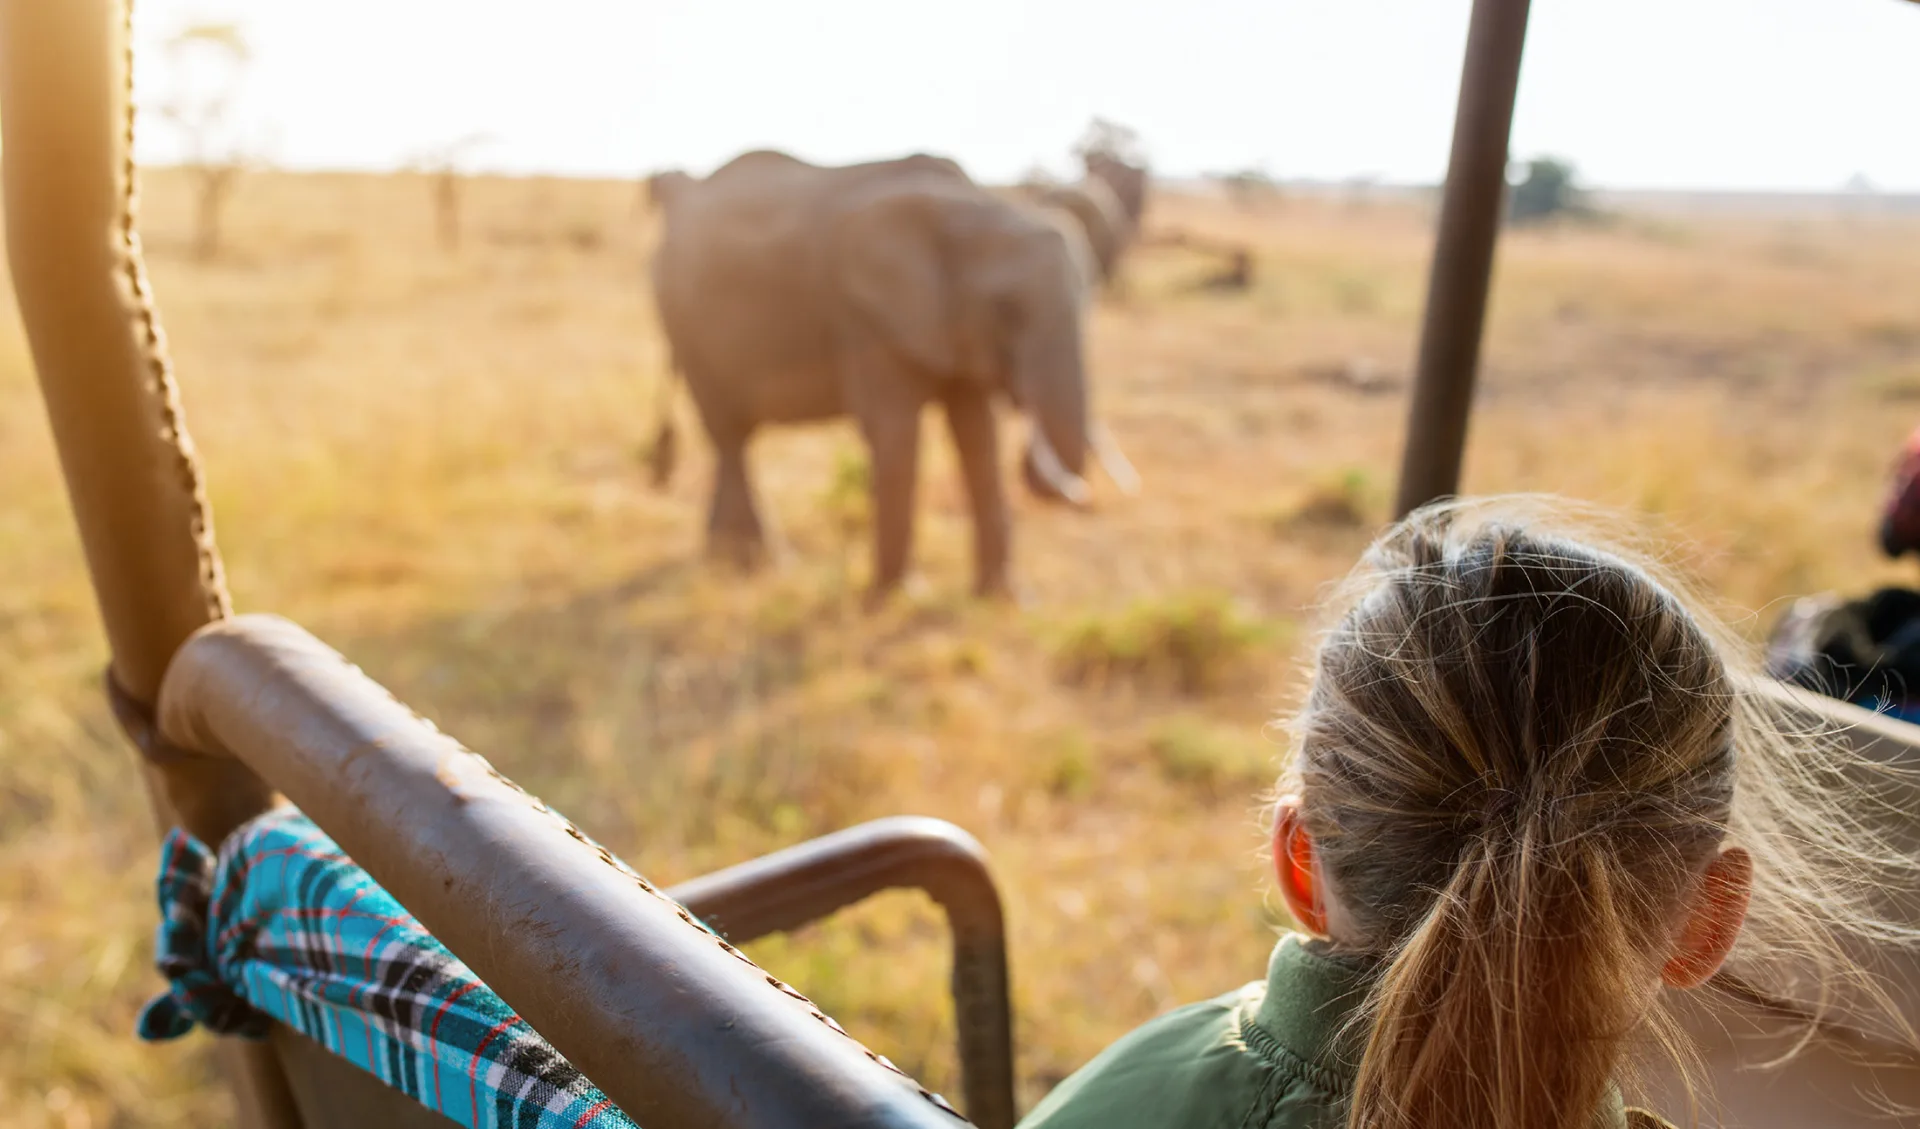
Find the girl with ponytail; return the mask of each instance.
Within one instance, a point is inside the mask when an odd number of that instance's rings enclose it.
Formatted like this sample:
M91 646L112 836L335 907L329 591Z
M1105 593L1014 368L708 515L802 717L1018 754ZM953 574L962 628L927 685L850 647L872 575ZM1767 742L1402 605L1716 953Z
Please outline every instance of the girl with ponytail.
M1023 1122L1023 1129L1452 1129L1612 1129L1663 1122L1623 1106L1618 1085L1642 1051L1661 1050L1688 1065L1684 1036L1665 1011L1668 993L1700 987L1731 959L1745 982L1791 983L1823 1022L1842 1011L1916 1045L1900 1011L1856 961L1862 943L1920 948L1913 925L1888 918L1878 891L1915 887L1920 862L1877 827L1893 772L1795 720L1785 699L1750 677L1744 648L1649 562L1560 531L1559 511L1539 501L1512 499L1422 509L1375 540L1334 605L1335 621L1321 641L1272 817L1279 891L1302 932L1280 940L1265 982L1160 1018L1122 1040L1060 1086Z

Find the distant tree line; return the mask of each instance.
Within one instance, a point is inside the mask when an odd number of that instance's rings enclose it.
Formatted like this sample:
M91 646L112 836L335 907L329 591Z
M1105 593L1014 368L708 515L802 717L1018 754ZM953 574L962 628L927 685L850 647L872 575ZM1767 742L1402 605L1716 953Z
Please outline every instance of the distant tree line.
M1576 167L1570 162L1556 157L1536 157L1522 165L1520 179L1509 187L1507 217L1510 223L1521 225L1541 222L1555 217L1593 214L1585 193L1579 186Z

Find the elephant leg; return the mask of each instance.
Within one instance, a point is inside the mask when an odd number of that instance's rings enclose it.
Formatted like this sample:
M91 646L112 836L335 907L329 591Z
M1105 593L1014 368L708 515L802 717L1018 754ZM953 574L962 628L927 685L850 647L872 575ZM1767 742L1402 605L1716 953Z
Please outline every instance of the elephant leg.
M977 595L1009 595L1010 518L1000 472L997 426L990 394L985 388L961 386L949 391L945 398L947 420L959 460L970 505L974 531L975 586Z
M921 398L911 390L900 386L900 381L870 381L858 417L870 451L871 494L875 532L875 568L868 601L871 606L899 587L905 577L913 531L919 441Z
M708 525L708 549L710 556L750 569L764 562L767 556L765 532L756 506L747 472L745 455L748 431L713 436L717 460L715 484Z

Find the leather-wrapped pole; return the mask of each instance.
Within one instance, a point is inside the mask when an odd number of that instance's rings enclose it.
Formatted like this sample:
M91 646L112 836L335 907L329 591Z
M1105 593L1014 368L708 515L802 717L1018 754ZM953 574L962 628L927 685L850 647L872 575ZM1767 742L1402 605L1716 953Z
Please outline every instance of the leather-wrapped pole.
M198 463L186 427L135 232L124 4L113 0L8 0L0 6L0 152L4 152L6 236L12 278L120 684L136 699L152 703L173 652L195 629L227 613L227 598Z
M130 154L131 106L126 4L121 0L0 0L0 144L7 247L11 277L112 656L109 678L121 718L137 718L154 699L174 651L195 629L228 613L228 601L199 468L184 420L134 228L135 183ZM179 823L211 841L272 802L272 791L243 765L186 758L144 770L155 813L162 825ZM243 1124L268 1129L297 1129L299 1120L282 1073L268 1047L226 1040L220 1050Z
M285 619L248 615L208 626L182 647L162 687L158 725L168 743L208 754L237 756L279 787L625 1112L650 1129L727 1126L760 1129L951 1129L964 1123L943 1103L851 1038L796 992L763 971L477 756L421 719L325 645Z
M135 231L135 181L129 151L131 115L125 5L117 0L5 0L0 3L0 129L8 258L18 302L112 656L111 680L124 698L115 709L124 720L154 700L173 651L196 629L228 613L228 599L197 458L189 436ZM183 759L147 771L160 816L212 842L271 802L271 790L242 766Z

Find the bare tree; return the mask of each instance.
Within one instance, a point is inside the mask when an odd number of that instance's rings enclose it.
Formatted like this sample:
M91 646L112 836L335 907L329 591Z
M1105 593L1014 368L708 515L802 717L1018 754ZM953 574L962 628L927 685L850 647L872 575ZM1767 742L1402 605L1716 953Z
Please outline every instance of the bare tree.
M1072 151L1084 161L1092 157L1105 157L1137 166L1146 166L1146 161L1139 133L1132 128L1105 118L1095 116Z
M492 136L476 132L446 144L429 148L416 155L410 166L428 177L437 235L442 249L450 252L458 249L461 239L461 215L462 187L470 174L466 164L473 153L492 142Z
M190 23L166 42L166 51L174 65L177 91L161 108L161 114L182 132L187 146L185 165L195 180L195 255L210 260L219 251L223 213L242 172L253 160L234 120L234 110L252 54L241 28L233 23Z

